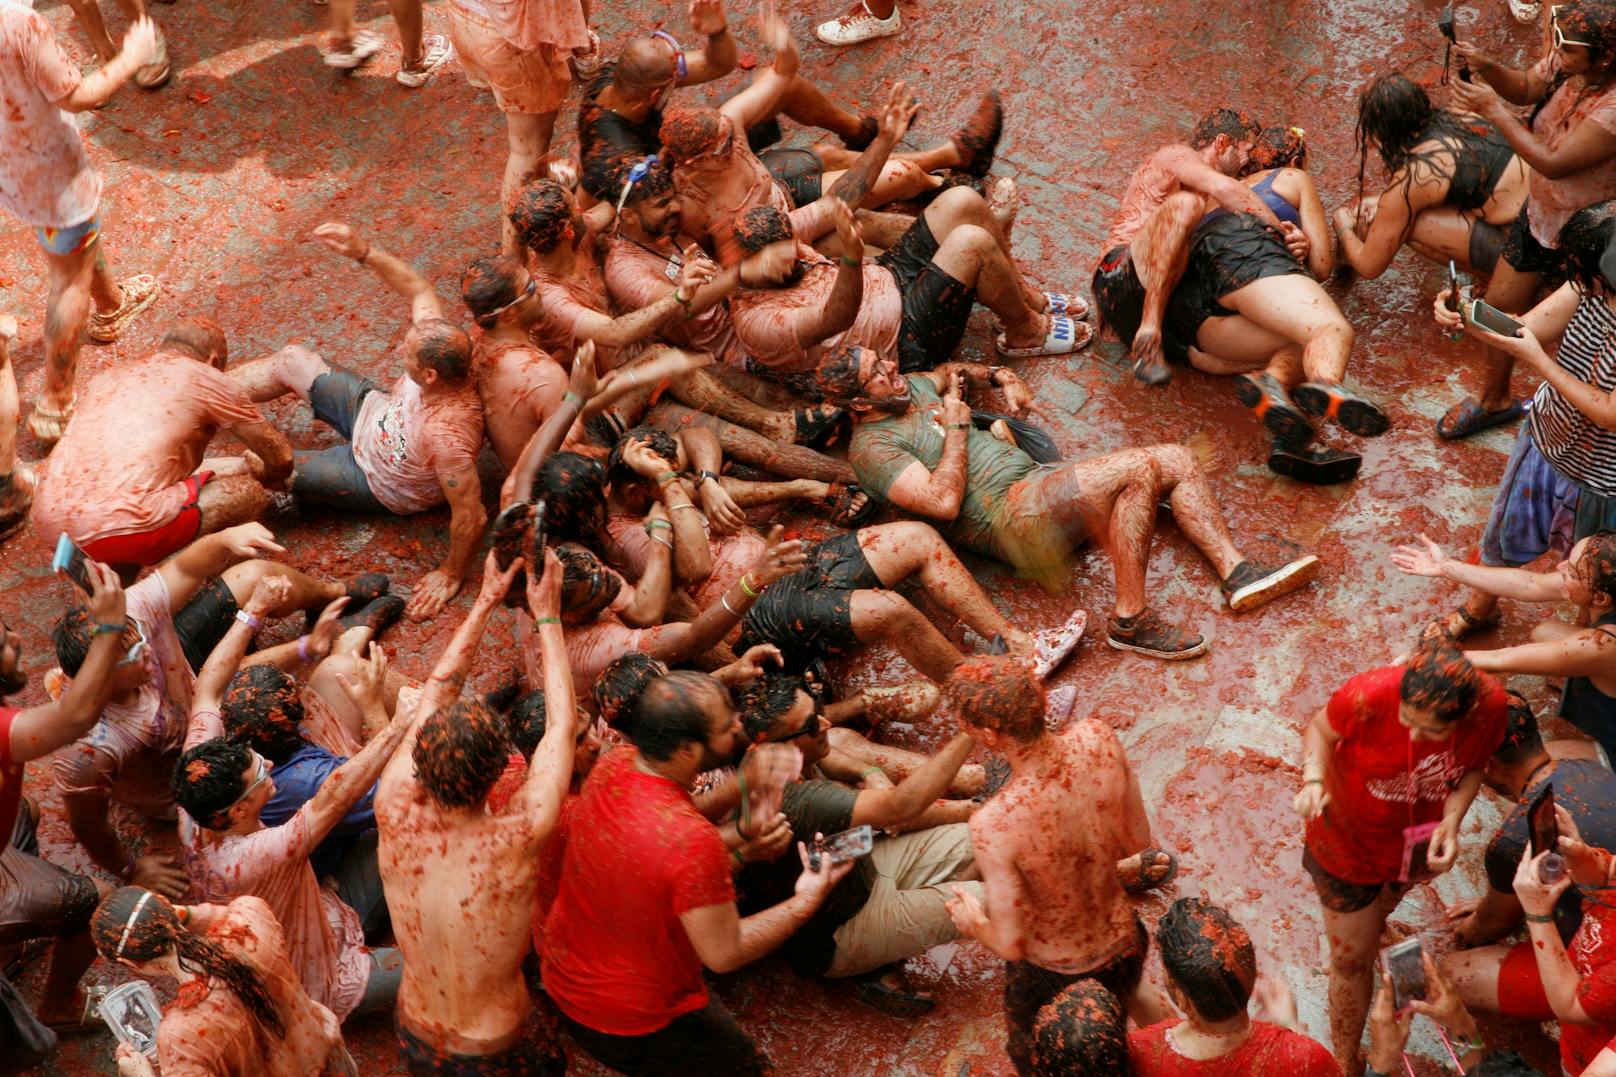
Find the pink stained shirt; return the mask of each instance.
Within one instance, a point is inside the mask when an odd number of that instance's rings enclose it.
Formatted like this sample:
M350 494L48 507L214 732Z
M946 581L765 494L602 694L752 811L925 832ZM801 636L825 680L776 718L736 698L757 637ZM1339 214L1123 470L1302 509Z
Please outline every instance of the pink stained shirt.
M80 394L74 421L42 468L31 516L42 541L52 544L61 532L82 546L112 536L143 533L173 521L190 497L182 482L197 469L213 436L221 429L264 422L262 414L234 379L212 366L181 354L158 352L142 360L115 366L97 375Z
M88 222L97 212L102 184L101 175L91 166L75 118L56 104L75 92L83 81L78 67L63 53L47 21L28 5L14 0L0 0L0 123L0 205L29 225L66 228Z
M451 0L455 5L486 21L507 41L523 50L535 50L546 45L561 49L587 48L590 44L588 23L579 0Z
M478 390L482 400L488 438L505 470L513 468L523 449L536 431L560 404L568 386L568 373L547 353L527 343L489 343L481 340L476 347L475 362Z
M1157 156L1164 151L1158 150L1133 173L1125 190L1115 219L1102 247L1102 256L1119 245L1129 244L1154 211L1181 188L1176 171L1163 167L1157 163Z
M588 338L579 328L590 313L611 317L603 276L588 254L580 253L578 257L579 276L565 276L540 268L534 271L543 316L532 332L535 343L570 369L574 351ZM603 371L622 366L639 353L640 345L633 345L623 348L610 348L597 345L597 369ZM593 244L586 244L584 250L590 250Z
M392 512L405 515L427 511L446 502L441 479L474 468L483 435L483 413L474 378L458 389L427 397L416 382L404 374L389 393L373 390L363 400L354 426L352 451L377 500Z
M605 282L612 303L618 310L629 311L642 309L658 301L677 283L680 268L665 255L620 236L610 241L605 266ZM736 367L743 366L745 355L735 335L727 303L721 301L691 318L674 317L659 330L660 338L676 346L712 354L717 362Z
M1545 247L1557 248L1559 231L1574 213L1585 206L1616 197L1616 154L1573 174L1559 179L1548 179L1534 170L1529 173L1528 217L1533 237ZM1553 152L1582 122L1590 122L1609 133L1616 134L1616 84L1590 93L1586 75L1573 75L1566 79L1543 106L1532 123L1532 132ZM1558 53L1550 53L1531 69L1547 86L1559 73Z
M763 365L787 372L813 371L822 357L850 344L866 347L884 357L895 358L903 316L902 295L891 271L871 261L863 264L863 294L857 316L850 327L810 348L804 348L796 336L796 317L805 308L823 308L831 293L839 270L837 264L805 250L806 271L800 282L791 287L736 291L731 301L732 315L737 336L748 355Z
M745 257L734 236L734 222L744 210L768 204L790 215L794 207L790 197L750 148L744 132L736 130L727 167L717 172L699 169L683 163L674 166L674 180L684 211L684 222L691 231L709 236L721 266L730 267Z
M687 594L703 609L719 600L729 589L760 557L766 546L765 539L749 527L730 535L713 535L704 515L701 522L708 535L713 570L707 578L694 586L682 585ZM637 582L649 563L656 543L644 529L642 515L620 514L609 517L607 527L611 543L606 551L615 565Z

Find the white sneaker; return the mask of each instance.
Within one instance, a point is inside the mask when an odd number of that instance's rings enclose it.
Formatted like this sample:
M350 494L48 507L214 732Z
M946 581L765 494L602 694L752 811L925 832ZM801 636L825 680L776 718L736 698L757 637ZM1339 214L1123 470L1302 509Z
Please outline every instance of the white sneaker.
M1065 624L1057 627L1033 630L1032 634L1035 650L1035 673L1040 680L1044 680L1067 658L1080 642L1086 627L1087 617L1086 612L1080 609L1074 611Z
M1532 0L1528 2L1524 0L1508 0L1508 6L1511 14L1516 21L1523 24L1531 24L1537 22L1541 13L1541 0Z
M854 45L897 34L901 28L901 20L898 10L895 6L889 18L881 19L872 14L861 0L844 15L818 25L815 32L818 39L827 44L839 46Z

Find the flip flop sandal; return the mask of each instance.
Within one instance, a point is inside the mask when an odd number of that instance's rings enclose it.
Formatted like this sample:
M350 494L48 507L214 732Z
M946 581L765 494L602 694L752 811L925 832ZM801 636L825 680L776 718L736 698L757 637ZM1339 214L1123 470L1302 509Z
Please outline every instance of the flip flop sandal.
M1076 648L1083 636L1087 623L1086 611L1079 609L1074 611L1065 623L1057 628L1039 630L1033 633L1035 647L1034 662L1035 672L1039 680L1046 680Z
M831 484L829 492L823 503L832 522L844 528L855 529L863 525L879 509L876 500L855 483L836 482ZM861 495L865 500L855 508L855 502Z
M1001 357L1013 359L1063 355L1074 353L1086 347L1091 342L1093 334L1092 328L1064 314L1054 314L1049 317L1049 328L1042 344L1029 347L1008 347L1004 334L999 334L995 340L995 349Z
M351 37L345 47L330 49L323 54L323 61L325 65L339 70L352 71L361 67L384 47L385 41L379 34L368 30L359 30Z
M1164 887L1176 879L1179 870L1179 866L1175 856L1168 851L1157 848L1151 848L1142 851L1140 855L1140 874L1137 879L1122 883L1123 889L1129 893L1137 894Z
M1435 425L1438 436L1446 440L1458 440L1487 429L1515 421L1524 413L1520 400L1513 400L1505 408L1494 411L1486 411L1474 397L1468 396L1448 411Z
M73 416L76 400L71 402L61 413L50 412L36 405L27 419L27 425L30 432L35 438L48 445L53 445L59 442Z
M1390 426L1390 419L1380 407L1342 385L1308 381L1298 386L1291 394L1292 399L1302 411L1317 418L1332 420L1351 433L1365 437L1375 437L1386 432Z
M1496 610L1490 616L1477 618L1471 614L1462 606L1453 611L1443 622L1439 622L1455 641L1462 640L1473 634L1496 627L1501 621L1501 614ZM1447 628L1447 621L1456 616L1460 624L1455 628Z
M905 1018L918 1018L931 1012L935 1006L935 998L920 994L907 987L894 987L882 981L885 975L879 972L859 981L856 994L860 1001L890 1016Z
M846 411L837 407L824 405L809 408L795 409L793 413L795 430L794 440L796 444L817 448L821 448L833 441L841 426Z
M972 411L972 421L977 428L991 431L995 424L1002 422L1011 436L1015 445L1040 464L1058 463L1063 459L1059 448L1048 433L1038 426L1026 420L1000 413L985 411Z
M119 286L122 302L116 310L106 314L97 311L92 313L86 333L90 340L103 344L116 342L138 315L158 299L161 289L160 281L152 274L137 274L119 281Z
M421 66L415 69L401 68L396 76L396 82L409 88L420 88L426 85L433 77L454 55L452 44L442 35L430 35L423 40L423 56Z
M1087 301L1080 296L1046 291L1042 293L1045 297L1047 302L1047 312L1051 314L1066 314L1075 319L1086 319L1090 313L1090 307Z

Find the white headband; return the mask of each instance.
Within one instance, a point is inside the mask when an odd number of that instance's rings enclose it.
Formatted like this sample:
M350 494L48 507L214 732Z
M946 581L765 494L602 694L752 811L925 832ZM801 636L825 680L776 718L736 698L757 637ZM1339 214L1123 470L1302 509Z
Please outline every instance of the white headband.
M133 926L143 907L153 896L152 891L145 891L134 906L124 927L114 955L114 959L121 959L126 944Z

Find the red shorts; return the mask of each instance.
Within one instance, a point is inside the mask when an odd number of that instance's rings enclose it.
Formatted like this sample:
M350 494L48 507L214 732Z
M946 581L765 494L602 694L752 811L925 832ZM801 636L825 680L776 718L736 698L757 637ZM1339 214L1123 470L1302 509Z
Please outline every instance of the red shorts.
M191 543L201 531L202 515L198 502L202 487L214 476L212 471L202 471L182 481L187 493L187 500L173 519L148 531L107 537L83 546L86 554L98 561L110 565L136 564L146 566L155 565Z
M1523 942L1510 948L1500 967L1497 988L1500 1010L1503 1015L1515 1019L1537 1021L1556 1020L1542 984L1532 942Z

